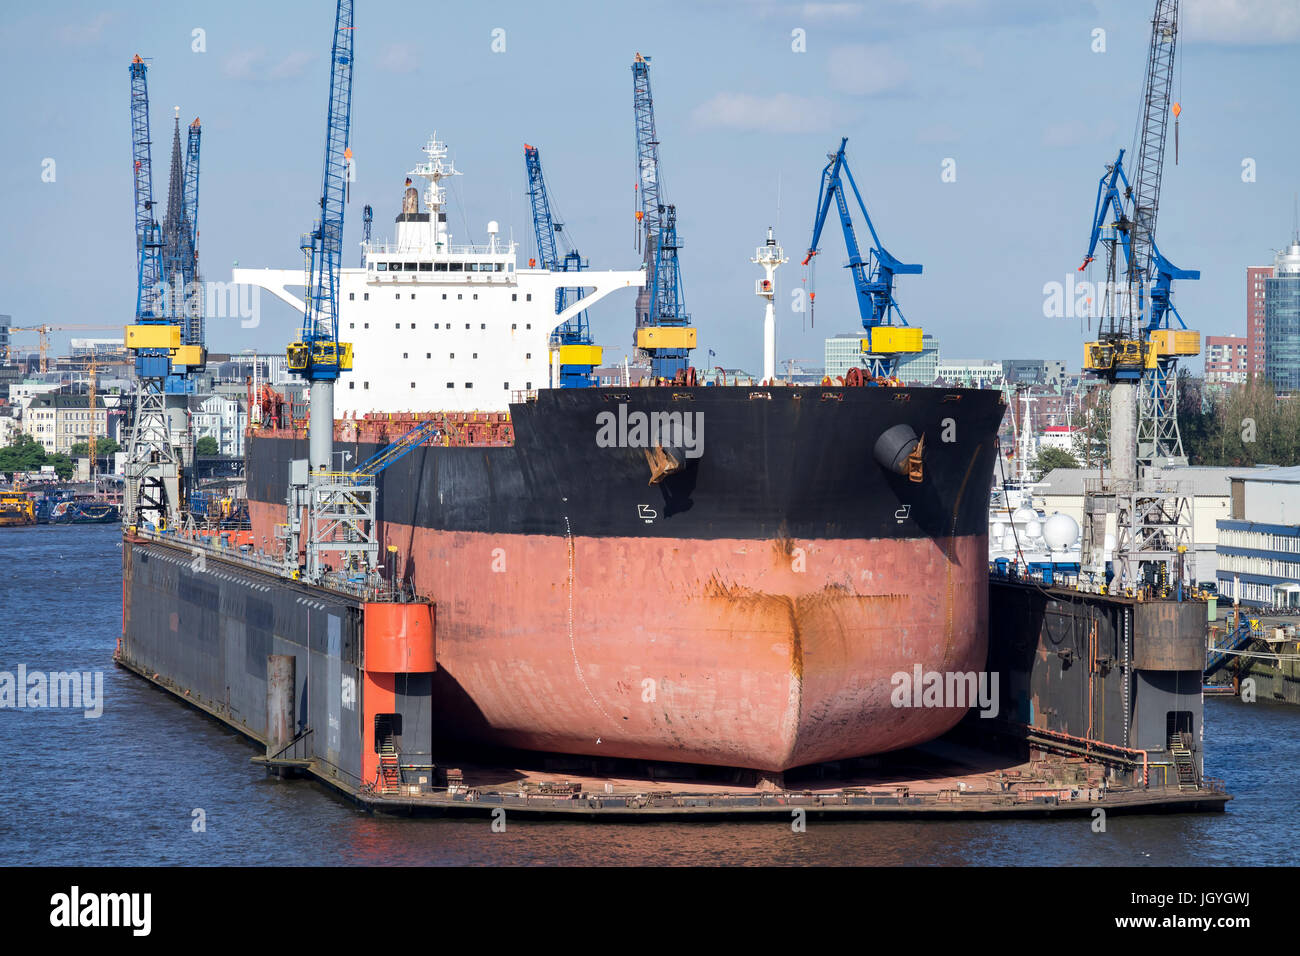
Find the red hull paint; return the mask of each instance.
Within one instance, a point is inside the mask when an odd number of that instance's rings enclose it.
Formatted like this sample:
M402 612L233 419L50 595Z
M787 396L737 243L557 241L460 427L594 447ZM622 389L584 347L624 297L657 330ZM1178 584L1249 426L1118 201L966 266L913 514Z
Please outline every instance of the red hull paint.
M435 724L456 735L506 747L755 768L769 771L897 749L933 739L952 727L965 711L957 708L894 708L891 677L899 671L982 671L987 653L987 541L983 534L936 542L930 539L785 541L580 538L452 532L388 524L384 544L397 546L419 591L435 599L438 619L438 666L432 702ZM268 535L284 509L254 501L250 506L256 535Z

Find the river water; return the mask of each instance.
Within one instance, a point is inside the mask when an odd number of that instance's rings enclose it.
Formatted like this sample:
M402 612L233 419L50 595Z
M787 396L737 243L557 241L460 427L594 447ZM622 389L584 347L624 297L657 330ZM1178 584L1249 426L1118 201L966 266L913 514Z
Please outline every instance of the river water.
M1090 821L808 822L807 832L794 833L787 822L729 823L587 824L508 821L505 833L493 832L489 820L378 819L359 812L317 783L272 780L248 761L259 749L213 720L181 704L110 662L121 621L120 530L107 526L0 529L0 671L87 671L103 674L103 713L92 719L75 710L0 709L0 864L70 865L607 864L656 865L768 864L1061 865L1294 865L1300 861L1300 708L1219 698L1206 700L1206 775L1223 778L1234 797L1225 814L1111 816L1105 833L1093 833Z

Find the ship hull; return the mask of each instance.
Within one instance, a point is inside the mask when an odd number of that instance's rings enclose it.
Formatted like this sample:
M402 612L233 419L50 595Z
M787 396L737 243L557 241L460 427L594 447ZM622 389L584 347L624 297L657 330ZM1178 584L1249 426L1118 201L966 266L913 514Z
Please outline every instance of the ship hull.
M600 446L596 418L605 409L672 409L672 390L542 392L542 402L512 408L510 446L423 447L380 475L381 533L395 573L437 603L438 667L430 688L430 739L550 751L737 766L771 771L905 747L939 736L960 720L965 707L897 707L892 697L900 673L981 671L987 654L986 492L1001 407L994 393L921 389L760 390L692 389L691 409L704 415L701 455L653 486L644 448ZM305 455L305 439L283 431L250 435L247 468L254 537L270 541L283 517L287 461ZM880 433L901 420L926 435L925 475L918 484L882 468L871 454ZM336 447L363 460L406 427L341 422Z

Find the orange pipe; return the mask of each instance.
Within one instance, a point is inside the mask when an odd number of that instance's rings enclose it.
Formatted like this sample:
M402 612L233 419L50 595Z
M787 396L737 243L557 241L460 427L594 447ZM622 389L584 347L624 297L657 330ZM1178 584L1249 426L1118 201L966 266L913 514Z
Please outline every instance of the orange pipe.
M1149 786L1149 764L1147 751L1130 748L1082 737L1067 734L1063 732L1053 731L1022 724L1023 728L1034 733L1047 736L1061 738L1073 742L1082 743L1087 746L1116 751L1128 754L1138 755L1142 757L1144 788Z

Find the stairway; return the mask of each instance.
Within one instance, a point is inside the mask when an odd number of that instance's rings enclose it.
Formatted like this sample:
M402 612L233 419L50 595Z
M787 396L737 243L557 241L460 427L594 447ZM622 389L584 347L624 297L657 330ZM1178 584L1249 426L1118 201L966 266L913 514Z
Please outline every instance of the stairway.
M401 773L397 753L392 743L391 737L385 737L381 743L379 750L379 791L381 795L395 794L400 792L401 780Z
M1172 735L1169 740L1169 750L1175 765L1180 790L1199 790L1200 786L1194 756L1191 750L1190 734L1177 733Z

